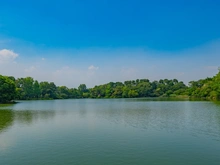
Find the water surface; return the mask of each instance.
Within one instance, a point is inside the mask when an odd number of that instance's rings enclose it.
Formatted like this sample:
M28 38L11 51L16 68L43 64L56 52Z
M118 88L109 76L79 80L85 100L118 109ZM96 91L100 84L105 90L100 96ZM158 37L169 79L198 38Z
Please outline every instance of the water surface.
M66 164L83 165L134 165L153 164L157 165L161 164L166 165L205 165L209 164L216 165L220 165L220 104L206 101L181 101L145 99L78 99L74 100L27 101L26 100L14 105L0 107L0 162L4 165L22 165L26 164L37 165L62 165Z

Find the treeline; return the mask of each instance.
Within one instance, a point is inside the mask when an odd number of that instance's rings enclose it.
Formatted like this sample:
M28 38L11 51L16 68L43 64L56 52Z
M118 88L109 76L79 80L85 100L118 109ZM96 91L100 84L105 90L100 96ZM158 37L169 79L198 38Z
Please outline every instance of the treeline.
M189 82L188 95L191 97L199 98L203 98L213 100L220 100L220 69L218 73L218 74L211 78L202 79L197 81L191 81Z
M16 79L10 76L0 76L0 103L8 102L12 100L21 100L44 99L57 99L80 98L125 98L148 97L173 97L181 95L192 97L200 98L215 99L215 100L220 99L220 71L217 75L212 78L208 78L196 81L191 81L187 87L183 82L176 79L171 80L165 79L151 82L147 79L140 79L122 82L111 82L88 89L85 84L80 84L78 88L68 88L65 86L57 86L52 82L39 82L30 77Z
M88 89L85 84L80 84L78 88L68 88L65 86L57 86L52 82L39 82L30 77L22 78L15 79L14 77L10 77L2 76L6 79L5 83L2 87L6 86L10 81L12 91L15 90L15 92L11 92L10 96L7 101L11 99L14 94L14 99L21 100L44 99L57 99L80 98L123 98L146 97L152 97L167 96L185 94L187 87L183 82L179 82L176 79L172 80L165 79L163 80L150 82L148 79L140 79L129 81L125 81L124 83L120 82L112 82L102 85L96 86L93 88ZM5 89L6 92L9 89Z
M179 95L186 94L185 92L187 88L187 87L183 82L179 82L175 79L171 80L166 79L157 81L150 82L148 79L136 79L138 80L126 81L124 83L120 82L116 82L116 83L111 82L107 84L97 86L93 87L95 88L89 89L89 94L88 96L92 98L124 98L145 97L153 97Z

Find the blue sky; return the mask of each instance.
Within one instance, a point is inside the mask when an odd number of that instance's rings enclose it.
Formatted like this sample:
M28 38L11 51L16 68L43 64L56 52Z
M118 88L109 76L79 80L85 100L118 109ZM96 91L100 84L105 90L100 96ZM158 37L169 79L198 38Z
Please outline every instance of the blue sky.
M181 1L169 0L165 1L159 0L150 1L146 0L96 0L92 1L86 0L56 0L50 1L40 0L36 1L22 0L5 1L0 0L0 74L21 77L31 76L40 81L52 81L59 85L65 85L69 87L76 87L81 83L86 83L89 87L111 81L122 81L130 79L143 78L147 78L151 80L158 80L162 78L178 78L186 83L190 80L195 80L216 74L220 59L220 1L214 0L187 0Z

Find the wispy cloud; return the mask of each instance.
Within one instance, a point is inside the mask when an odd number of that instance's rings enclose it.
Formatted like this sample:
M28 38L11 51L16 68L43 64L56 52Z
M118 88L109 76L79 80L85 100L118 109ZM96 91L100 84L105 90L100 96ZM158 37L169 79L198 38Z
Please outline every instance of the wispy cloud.
M99 67L97 67L93 65L92 65L88 67L87 76L89 77L94 76L97 70L99 70Z
M98 67L94 67L96 66L92 65L88 67L88 70L95 71L93 70L98 70L100 68Z
M5 63L14 61L18 56L19 55L12 50L4 49L3 49L1 50L0 51L0 63Z
M68 66L65 66L55 71L53 74L55 77L64 76L76 76L81 73L80 72L80 71L76 69L72 68Z
M7 49L0 50L0 74L7 75L11 75L17 77L31 76L40 81L52 81L59 85L65 85L69 87L75 87L84 82L87 86L92 87L97 84L101 84L113 81L123 81L131 79L137 79L146 78L152 80L157 80L166 78L171 79L176 78L186 83L190 81L213 76L217 73L220 59L220 42L216 41L199 47L174 52L154 51L142 48L113 48L105 49L101 48L77 50L63 49L64 50L49 49L31 48L32 51L26 51L27 49L23 48L24 52L19 49L19 60L17 52ZM36 51L35 55L31 53ZM15 60L19 62L15 63L14 64Z
M24 71L30 73L36 70L36 67L35 66L31 66L31 67L25 69Z

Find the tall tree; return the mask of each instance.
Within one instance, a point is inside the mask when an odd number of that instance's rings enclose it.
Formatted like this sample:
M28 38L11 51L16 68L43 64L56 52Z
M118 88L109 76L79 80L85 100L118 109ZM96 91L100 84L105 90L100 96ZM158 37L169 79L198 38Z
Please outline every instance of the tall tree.
M16 89L14 81L9 78L5 76L0 75L0 103L6 103L11 101L15 98L16 94Z

